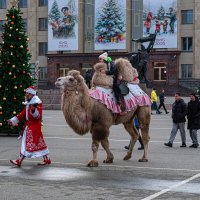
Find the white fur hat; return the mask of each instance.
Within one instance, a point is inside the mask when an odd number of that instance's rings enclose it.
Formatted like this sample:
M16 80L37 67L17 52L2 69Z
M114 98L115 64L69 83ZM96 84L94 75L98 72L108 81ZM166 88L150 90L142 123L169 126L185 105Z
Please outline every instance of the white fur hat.
M99 60L101 58L102 59L106 61L106 60L108 56L107 52L105 52L99 56Z
M26 91L26 92L31 94L36 95L36 90L34 86L31 86L27 88Z

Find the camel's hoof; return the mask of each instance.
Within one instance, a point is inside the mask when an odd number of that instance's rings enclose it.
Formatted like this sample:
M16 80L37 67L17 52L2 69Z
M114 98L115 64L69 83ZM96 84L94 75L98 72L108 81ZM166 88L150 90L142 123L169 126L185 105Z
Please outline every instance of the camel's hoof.
M142 158L137 161L139 162L148 162L148 159Z
M98 161L96 160L92 160L88 162L90 163L87 164L87 167L98 167Z
M122 159L125 160L129 160L131 157L131 155L127 155Z
M113 163L113 159L107 159L102 162L104 163Z

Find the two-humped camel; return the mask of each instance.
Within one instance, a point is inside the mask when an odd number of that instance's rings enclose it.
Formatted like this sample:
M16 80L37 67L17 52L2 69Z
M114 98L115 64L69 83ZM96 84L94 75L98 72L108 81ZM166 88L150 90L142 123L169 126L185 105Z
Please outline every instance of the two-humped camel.
M109 148L109 130L112 125L122 124L131 137L131 141L129 150L123 160L128 160L131 158L134 145L138 139L139 134L136 128L134 127L133 120L136 114L139 121L141 129L141 133L144 145L144 153L141 159L139 159L139 162L148 162L147 155L148 143L150 138L149 135L149 129L151 114L151 110L150 106L138 106L123 116L117 114L113 114L105 105L94 99L90 97L88 88L84 81L84 78L80 74L80 72L75 70L71 70L66 77L62 77L58 78L55 84L58 88L62 88L63 90L61 106L65 119L68 124L77 134L82 135L86 134L90 131L92 138L92 145L93 157L86 166L93 167L97 167L98 165L97 154L100 142L107 154L107 158L102 162L107 163L113 163L114 157Z

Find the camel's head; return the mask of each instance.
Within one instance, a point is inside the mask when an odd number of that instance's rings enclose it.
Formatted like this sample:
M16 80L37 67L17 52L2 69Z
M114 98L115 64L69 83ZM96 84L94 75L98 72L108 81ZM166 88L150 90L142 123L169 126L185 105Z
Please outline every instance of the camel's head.
M70 90L70 91L74 90L78 90L82 85L84 81L84 79L80 74L80 72L75 70L70 70L72 71L69 71L67 76L58 78L56 82L55 81L55 86L63 90Z

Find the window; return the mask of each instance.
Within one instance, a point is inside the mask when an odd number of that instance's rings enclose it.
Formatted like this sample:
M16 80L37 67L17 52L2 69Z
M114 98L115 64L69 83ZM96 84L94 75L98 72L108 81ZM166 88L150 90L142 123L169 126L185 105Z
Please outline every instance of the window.
M0 9L6 9L6 0L0 0Z
M39 6L47 6L48 4L48 0L39 0Z
M167 73L166 68L166 63L155 63L154 68L154 81L166 81L166 77Z
M192 51L193 49L193 38L191 37L183 37L182 40L182 50L185 51Z
M3 32L4 30L4 28L2 27L6 22L6 20L0 20L0 32Z
M59 68L59 77L66 76L67 76L67 74L69 70L69 68Z
M39 45L39 56L45 56L46 55L48 50L47 47L47 42L40 42Z
M22 19L24 27L24 31L28 32L27 31L27 19Z
M48 29L48 19L46 18L39 18L39 31L47 31Z
M47 67L39 67L39 80L47 80Z
M27 8L27 0L19 0L18 6L21 8Z
M182 10L181 13L182 20L182 24L193 24L193 10Z
M192 78L192 66L194 65L190 64L181 64L181 78L184 79Z

